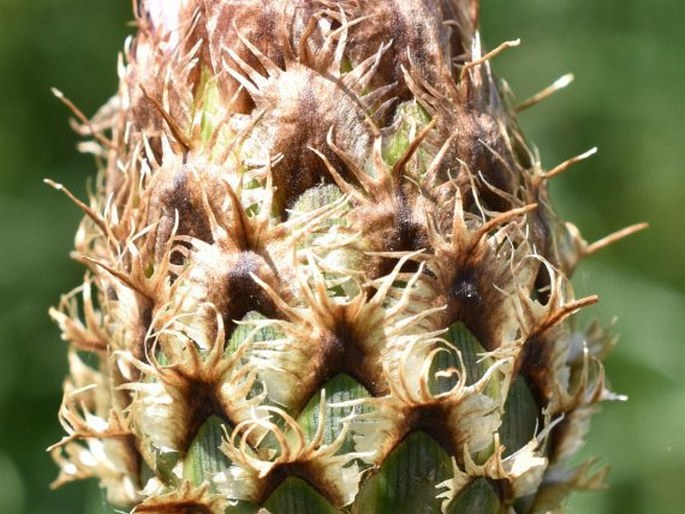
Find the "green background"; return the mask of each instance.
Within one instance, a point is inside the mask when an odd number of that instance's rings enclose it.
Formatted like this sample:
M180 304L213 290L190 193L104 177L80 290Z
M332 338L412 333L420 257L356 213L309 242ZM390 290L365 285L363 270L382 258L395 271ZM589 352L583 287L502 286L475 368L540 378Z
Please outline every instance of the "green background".
M521 122L529 139L537 145L547 168L597 144L600 153L552 182L553 199L564 217L577 223L589 242L632 222L650 221L651 229L602 252L582 264L574 279L578 296L598 292L602 302L584 314L607 322L617 314L621 342L606 364L613 389L631 396L628 403L606 404L594 423L584 455L597 455L612 466L608 491L576 495L569 505L569 513L682 513L685 502L685 345L681 332L685 319L685 247L683 206L685 149L685 2L678 0L483 0L483 38L490 49L505 39L523 38L522 46L496 58L495 68L522 100L571 70L577 78L572 86L523 114ZM76 152L77 139L67 125L68 111L50 94L49 87L58 86L89 115L116 90L116 56L129 29L130 2L123 0L0 0L0 511L4 514L95 513L102 500L95 484L68 485L53 493L47 489L57 470L44 449L63 435L56 416L66 364L65 347L47 316L47 307L80 281L82 270L67 258L80 214L65 198L42 184L43 177L51 177L83 195L85 179L95 171L92 159Z

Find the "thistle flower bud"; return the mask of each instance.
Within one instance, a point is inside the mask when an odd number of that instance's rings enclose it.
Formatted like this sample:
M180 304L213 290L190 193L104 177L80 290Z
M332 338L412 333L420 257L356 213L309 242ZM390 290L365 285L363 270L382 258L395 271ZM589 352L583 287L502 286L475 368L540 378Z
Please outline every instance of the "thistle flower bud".
M515 111L492 73L491 59L519 42L506 42L489 52L483 49L478 29L478 2L471 0L340 0L239 1L149 0L136 4L137 35L126 43L117 96L90 121L75 110L103 163L94 193L85 203L64 190L85 213L74 252L87 269L83 285L65 296L51 313L69 344L69 366L60 418L67 435L50 450L61 470L55 485L88 477L98 478L111 503L138 513L197 512L350 513L419 512L537 512L557 510L570 490L600 487L606 470L590 471L591 463L569 468L599 401L620 398L607 390L601 358L614 341L597 326L581 329L572 316L598 297L575 298L569 278L580 258L642 226L637 226L590 245L554 212L547 195L547 181L590 153L583 154L546 171L519 131ZM567 78L520 105L520 111L567 83Z

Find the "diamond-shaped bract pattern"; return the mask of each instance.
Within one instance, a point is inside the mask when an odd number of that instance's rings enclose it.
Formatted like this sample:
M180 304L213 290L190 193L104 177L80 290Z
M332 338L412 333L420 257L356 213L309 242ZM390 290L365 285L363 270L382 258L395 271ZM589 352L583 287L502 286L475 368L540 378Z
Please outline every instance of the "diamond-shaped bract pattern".
M61 471L55 484L93 476L99 480L112 504L142 513L307 512L534 512L556 508L570 489L599 486L604 473L566 467L566 462L583 440L595 403L608 397L599 356L613 341L596 327L585 334L569 316L596 298L575 299L568 277L586 246L572 225L561 222L548 204L546 172L519 132L510 103L496 81L478 33L478 2L467 0L293 0L274 2L259 0L149 0L136 3L136 35L128 40L119 63L120 90L80 131L94 138L85 146L102 164L94 189L85 203L66 192L86 214L77 234L75 256L87 269L83 285L64 297L52 314L69 346L69 371L59 416L67 435L51 449Z

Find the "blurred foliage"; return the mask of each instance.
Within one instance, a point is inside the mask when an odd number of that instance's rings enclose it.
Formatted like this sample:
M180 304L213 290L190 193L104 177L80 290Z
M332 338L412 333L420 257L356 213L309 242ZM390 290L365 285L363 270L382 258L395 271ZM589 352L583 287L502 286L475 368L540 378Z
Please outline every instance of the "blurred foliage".
M572 86L522 115L521 123L529 139L537 145L547 168L596 144L601 152L552 183L553 199L565 218L575 221L589 241L636 221L650 221L652 228L582 263L574 281L579 294L600 293L602 303L582 314L585 319L597 317L608 323L616 313L621 342L606 364L613 389L631 396L628 403L606 405L595 419L584 455L596 455L613 467L607 491L573 496L568 512L585 514L680 513L685 502L685 379L680 369L685 356L679 332L685 313L685 242L681 201L685 186L684 102L685 80L681 53L685 47L685 4L678 0L483 0L484 41L491 48L501 41L521 37L524 45L495 58L495 68L522 100L571 70L577 78ZM48 92L57 85L89 115L116 89L116 56L129 29L130 1L0 0L0 242L0 495L0 512L11 514L95 513L103 501L95 484L74 484L52 492L47 488L57 471L44 449L63 435L57 420L61 384L66 368L66 351L45 311L80 280L82 269L67 258L80 214L65 198L41 184L46 175L83 194L86 177L93 175L93 161L73 149L77 139L67 126L68 111Z

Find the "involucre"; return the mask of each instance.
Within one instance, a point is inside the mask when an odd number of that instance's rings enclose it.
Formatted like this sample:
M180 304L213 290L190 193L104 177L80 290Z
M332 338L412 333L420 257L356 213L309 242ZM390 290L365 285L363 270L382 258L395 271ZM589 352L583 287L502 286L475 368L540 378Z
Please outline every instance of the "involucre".
M630 227L591 246L555 214L547 197L547 181L592 151L546 171L519 131L514 115L568 82L567 77L517 108L491 72L490 58L518 42L507 42L488 54L481 45L476 0L154 0L134 2L137 33L127 41L119 63L120 90L90 121L57 91L79 119L78 130L93 139L83 147L95 154L101 169L87 202L66 192L86 214L78 231L74 256L86 266L85 280L51 312L68 344L70 370L59 415L67 436L51 449L60 471L56 484L95 476L112 505L140 513L484 513L544 512L559 509L570 490L599 487L606 471L567 465L583 440L598 402L618 397L607 390L600 360L614 341L600 326L580 327L571 316L597 297L576 298L568 279L580 258L642 226Z

